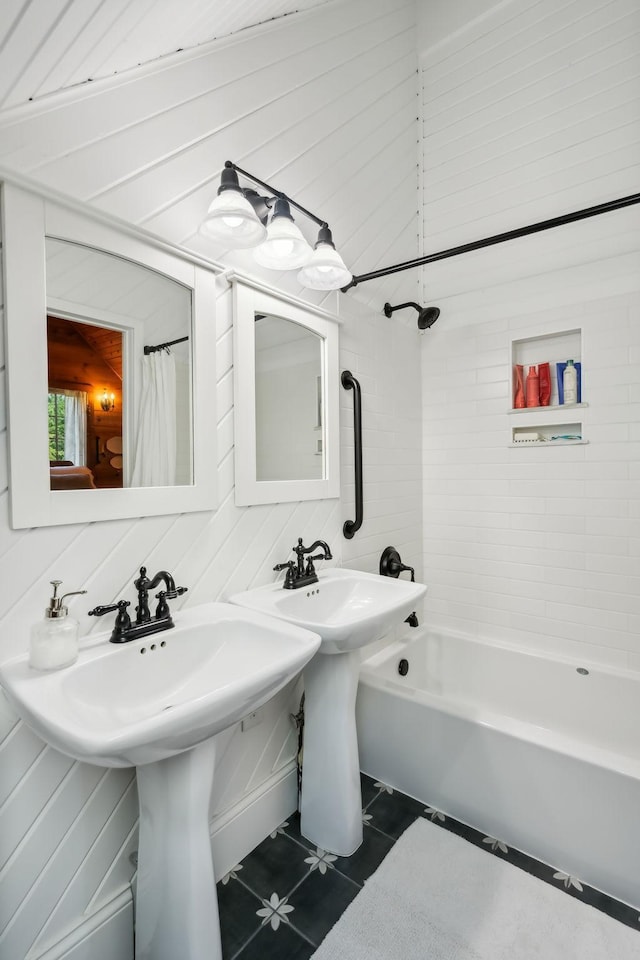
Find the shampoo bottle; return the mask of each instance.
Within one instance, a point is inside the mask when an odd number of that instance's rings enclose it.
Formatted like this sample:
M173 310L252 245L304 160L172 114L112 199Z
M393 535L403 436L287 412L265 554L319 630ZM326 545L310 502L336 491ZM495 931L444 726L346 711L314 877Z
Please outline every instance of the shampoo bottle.
M577 371L573 359L567 360L563 376L563 382L564 404L570 404L577 403Z
M514 366L513 370L514 374L514 401L513 405L515 409L525 408L524 384L523 379L523 366L518 364Z
M539 380L537 369L535 366L530 366L526 381L526 407L532 407L539 406L540 401Z
M79 622L68 615L68 608L62 603L69 595L86 594L86 590L70 592L61 597L57 597L57 590L62 581L51 581L53 588L53 595L45 612L45 619L34 625L31 630L29 665L33 668L40 670L53 670L69 666L77 659L78 654Z

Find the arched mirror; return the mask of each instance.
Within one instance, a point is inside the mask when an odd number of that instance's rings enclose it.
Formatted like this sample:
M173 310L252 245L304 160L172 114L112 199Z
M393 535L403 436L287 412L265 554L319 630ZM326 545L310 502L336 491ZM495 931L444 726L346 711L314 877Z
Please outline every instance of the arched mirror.
M234 380L236 499L238 505L339 497L338 356L338 326L334 317L316 308L265 292L247 283L236 280L234 292Z
M9 396L10 486L13 527L35 526L207 509L215 506L214 330L215 274L165 245L5 184L3 191Z

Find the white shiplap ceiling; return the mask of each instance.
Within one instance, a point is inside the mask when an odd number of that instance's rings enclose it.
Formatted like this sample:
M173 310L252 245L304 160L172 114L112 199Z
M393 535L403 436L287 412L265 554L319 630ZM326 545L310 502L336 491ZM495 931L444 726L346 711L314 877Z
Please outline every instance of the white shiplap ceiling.
M0 110L4 110L68 87L116 74L180 50L196 47L213 39L230 35L254 25L326 4L329 0L3 0L0 21Z

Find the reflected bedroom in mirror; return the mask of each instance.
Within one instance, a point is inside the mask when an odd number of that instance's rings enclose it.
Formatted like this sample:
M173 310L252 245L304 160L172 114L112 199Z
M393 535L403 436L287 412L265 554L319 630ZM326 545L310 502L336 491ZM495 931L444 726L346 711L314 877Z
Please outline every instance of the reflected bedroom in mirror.
M191 379L189 337L191 322L191 291L181 284L141 265L84 245L46 237L48 408L50 490L73 490L180 485L192 482Z

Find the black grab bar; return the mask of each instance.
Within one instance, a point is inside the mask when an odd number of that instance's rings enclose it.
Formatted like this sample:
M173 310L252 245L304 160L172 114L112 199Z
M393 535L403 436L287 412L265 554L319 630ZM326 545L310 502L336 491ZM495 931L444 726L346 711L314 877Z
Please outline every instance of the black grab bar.
M362 461L362 430L361 391L360 384L350 371L344 370L341 376L342 386L346 389L354 389L354 440L355 504L356 515L355 520L345 522L343 526L343 536L350 540L360 528L363 521L363 484Z

